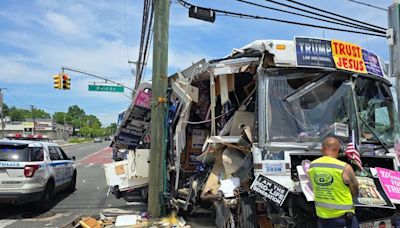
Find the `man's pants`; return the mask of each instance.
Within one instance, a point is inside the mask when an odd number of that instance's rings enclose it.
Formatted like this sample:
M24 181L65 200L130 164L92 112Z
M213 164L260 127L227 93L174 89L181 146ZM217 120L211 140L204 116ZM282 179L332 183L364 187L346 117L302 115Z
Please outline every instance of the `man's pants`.
M359 228L359 225L356 216L354 216L353 215L351 223L350 220L348 226L347 224L346 217L345 216L341 217L332 219L322 219L318 218L317 227L320 228L344 228L342 227L351 228Z

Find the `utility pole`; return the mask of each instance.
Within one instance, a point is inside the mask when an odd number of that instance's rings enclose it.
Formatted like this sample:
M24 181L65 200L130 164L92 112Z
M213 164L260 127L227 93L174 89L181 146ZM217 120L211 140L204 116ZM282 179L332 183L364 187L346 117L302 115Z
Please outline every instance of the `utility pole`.
M128 63L131 64L135 64L135 74L134 72L135 80L135 87L134 87L136 90L139 85L140 83L139 77L140 73L140 64L139 60L137 61L132 61L128 60ZM132 75L133 73L133 68L132 70Z
M158 102L159 97L165 98L167 91L168 55L169 20L170 0L154 0L154 30L153 54L152 87L152 95L151 102L152 106L151 111L151 144L149 182L149 191L148 206L150 214L154 217L159 217L161 213L164 185L163 180L164 176L163 172L164 152L164 134L165 126L166 110L164 106Z
M1 138L4 138L5 137L4 128L4 118L3 103L3 97L2 88L0 88L0 104L1 114L0 112L1 116Z
M35 124L36 126L35 122L34 107L33 105L30 105L31 109L32 117L33 124L32 135L36 134L35 133Z
M399 106L400 108L400 20L400 9L399 11L400 4L400 0L394 0L392 5L389 7L388 14L388 24L389 26L387 34L387 40L389 45L390 53L390 57L389 72L391 77L396 77L396 85L397 97L398 111L400 111Z

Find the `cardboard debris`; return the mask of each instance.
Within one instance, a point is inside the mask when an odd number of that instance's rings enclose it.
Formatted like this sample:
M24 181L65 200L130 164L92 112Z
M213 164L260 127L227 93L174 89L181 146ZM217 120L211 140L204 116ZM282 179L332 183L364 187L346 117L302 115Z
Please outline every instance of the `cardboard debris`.
M100 228L102 227L102 223L98 221L98 220L91 217L83 217L79 222L80 225L84 228Z
M135 225L137 224L138 215L122 215L118 216L115 223L115 227L119 227Z

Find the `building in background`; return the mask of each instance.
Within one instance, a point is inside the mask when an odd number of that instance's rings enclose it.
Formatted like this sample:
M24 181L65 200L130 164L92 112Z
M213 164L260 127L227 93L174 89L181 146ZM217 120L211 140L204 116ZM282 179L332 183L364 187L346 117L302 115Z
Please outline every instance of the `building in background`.
M5 124L5 135L9 137L22 137L43 138L47 138L53 140L67 140L71 137L73 133L73 129L72 125L66 124L60 124L56 123L51 119L35 119L35 124L32 119L28 118L24 121L11 121L8 119Z

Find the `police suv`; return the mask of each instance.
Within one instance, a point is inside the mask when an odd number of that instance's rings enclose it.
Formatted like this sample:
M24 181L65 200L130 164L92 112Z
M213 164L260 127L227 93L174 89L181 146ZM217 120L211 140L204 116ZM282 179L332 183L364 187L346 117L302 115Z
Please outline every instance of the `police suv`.
M52 203L53 195L61 190L65 190L71 193L75 191L77 175L74 160L76 158L69 158L57 143L35 141L13 140L5 140L0 140L0 203L12 203L19 204L33 202L38 210L46 210L50 208Z

